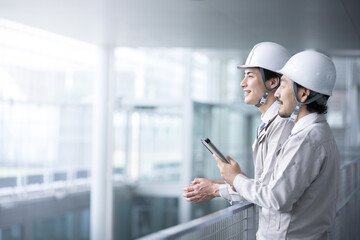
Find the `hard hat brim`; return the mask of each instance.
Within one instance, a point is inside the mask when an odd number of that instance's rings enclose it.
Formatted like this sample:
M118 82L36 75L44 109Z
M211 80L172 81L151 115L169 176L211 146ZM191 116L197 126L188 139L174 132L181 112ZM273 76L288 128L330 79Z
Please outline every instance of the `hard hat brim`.
M257 68L260 66L248 65L240 65L236 67L239 69L253 68Z
M284 69L279 69L281 70L277 70L273 72L277 73L281 75L286 75L284 76L288 75L282 70Z

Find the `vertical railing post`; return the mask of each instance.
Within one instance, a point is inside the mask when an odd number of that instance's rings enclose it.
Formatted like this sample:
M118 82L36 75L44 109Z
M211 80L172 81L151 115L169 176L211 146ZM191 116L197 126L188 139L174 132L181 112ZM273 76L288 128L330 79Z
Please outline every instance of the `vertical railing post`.
M256 205L253 205L251 208L247 209L246 213L247 215L246 220L246 224L245 239L248 240L254 240L256 235Z
M257 216L256 211L256 205L254 204L252 208L253 214L253 220L252 218L253 222L252 235L252 239L255 239L256 237L256 233L257 229L256 227L257 223L256 214Z

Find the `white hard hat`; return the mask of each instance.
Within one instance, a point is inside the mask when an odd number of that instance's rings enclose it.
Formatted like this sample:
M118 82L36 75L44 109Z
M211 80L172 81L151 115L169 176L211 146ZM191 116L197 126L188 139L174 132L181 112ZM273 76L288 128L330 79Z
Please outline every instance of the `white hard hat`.
M265 78L265 74L263 68L274 72L283 67L285 63L289 60L290 56L289 52L282 46L276 43L270 42L262 42L257 44L253 47L246 60L245 65L238 66L238 68L245 69L243 68L259 67L265 89L265 94L255 106L259 107L265 103L270 92L276 90L278 86L270 90L266 89Z
M237 66L238 68L242 68L257 67L264 68L271 71L275 71L281 69L289 59L291 55L289 53L284 47L276 43L270 42L262 42L255 45L250 52L244 65Z
M314 51L310 50L306 50L296 54L292 57L289 60L282 69L277 72L287 76L293 81L299 84L304 87L317 92L323 94L331 96L335 84L336 76L336 72L334 64L330 58L321 53Z

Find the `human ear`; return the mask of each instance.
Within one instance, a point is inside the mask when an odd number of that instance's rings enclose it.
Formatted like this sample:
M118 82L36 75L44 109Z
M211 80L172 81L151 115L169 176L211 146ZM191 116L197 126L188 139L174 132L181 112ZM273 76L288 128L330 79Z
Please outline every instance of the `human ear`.
M310 94L310 90L306 88L302 88L298 90L301 90L299 91L298 92L298 98L300 102L304 103L308 98Z
M273 89L279 86L280 80L280 78L276 77L274 77L270 79L267 81L266 80L267 86L267 88L270 89L268 90Z

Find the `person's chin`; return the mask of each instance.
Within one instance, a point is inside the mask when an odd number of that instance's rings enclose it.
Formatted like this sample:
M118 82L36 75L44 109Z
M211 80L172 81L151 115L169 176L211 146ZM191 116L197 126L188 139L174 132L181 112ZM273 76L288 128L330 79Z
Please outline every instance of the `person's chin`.
M253 103L255 102L249 97L245 97L244 102L249 105L257 105Z
M283 118L289 118L290 116L290 114L285 113L279 110L278 113L279 116Z

